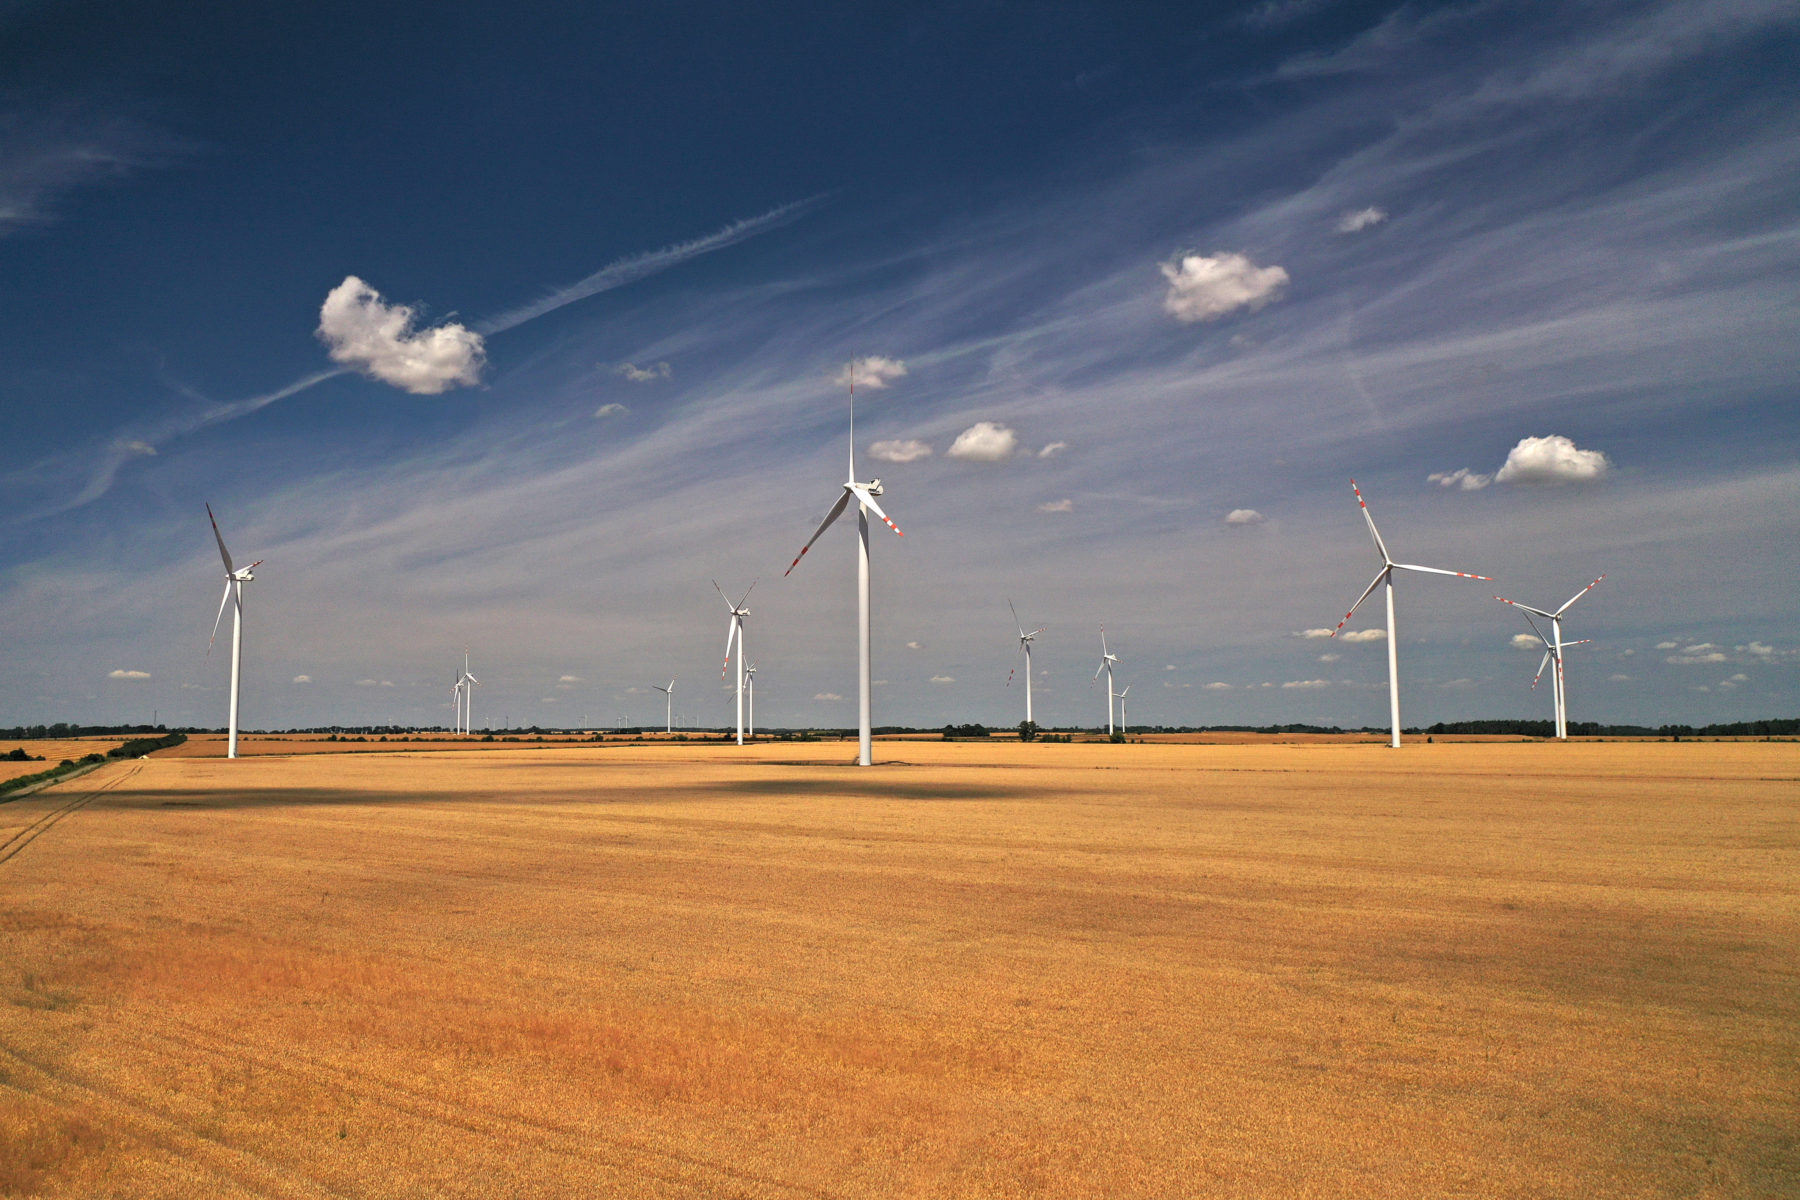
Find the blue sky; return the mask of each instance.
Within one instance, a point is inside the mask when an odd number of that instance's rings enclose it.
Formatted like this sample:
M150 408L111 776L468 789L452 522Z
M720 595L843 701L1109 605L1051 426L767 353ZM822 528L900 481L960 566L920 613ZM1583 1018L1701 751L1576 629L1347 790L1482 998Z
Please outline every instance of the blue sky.
M0 506L0 721L223 723L227 658L205 648L222 580L202 505L211 502L235 556L266 561L247 593L245 724L448 723L448 689L466 644L481 682L475 722L637 724L659 719L668 677L689 720L718 726L731 711L717 674L727 615L708 580L750 597L760 724L854 722L854 534L836 526L790 578L781 576L843 481L846 361L870 359L856 414L859 475L879 475L904 536L875 542L877 722L1011 722L1023 715L1008 597L1036 627L1040 722L1098 723L1098 627L1122 657L1133 723L1385 722L1383 642L1322 640L1378 567L1348 484L1356 476L1397 558L1491 575L1498 583L1403 577L1398 599L1405 722L1550 714L1505 595L1551 608L1604 571L1569 623L1571 719L1702 723L1800 712L1800 607L1791 581L1800 516L1800 110L1794 103L1800 14L1779 2L1367 4L1273 0L1230 6L650 6L629 14L568 12L569 6L310 6L287 15L205 4L113 6L0 3L0 405L8 433Z

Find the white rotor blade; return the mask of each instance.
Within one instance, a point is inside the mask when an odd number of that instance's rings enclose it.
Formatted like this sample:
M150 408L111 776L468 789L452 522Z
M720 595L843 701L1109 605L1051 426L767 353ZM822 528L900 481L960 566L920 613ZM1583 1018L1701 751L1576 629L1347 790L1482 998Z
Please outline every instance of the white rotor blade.
M748 596L753 590L759 580L753 580L753 582L746 591L743 596L734 608L734 611L743 609L744 605L747 601Z
M1572 597L1557 611L1556 616L1561 615L1602 581L1607 576L1603 574Z
M851 494L847 489L841 495L805 545L784 573L784 577L790 574L817 539L843 512L847 507Z
M1393 563L1393 567L1397 569L1426 573L1433 573L1457 577L1491 581L1491 577L1472 573L1407 564Z
M850 490L855 493L861 503L870 509L891 529L899 536L904 536L903 533L885 513L867 490L859 486L853 486Z
M1383 558L1385 564L1393 562L1381 538L1370 513L1368 507L1352 477L1351 482L1353 489L1377 550Z
M1547 649L1534 677L1531 686L1534 691L1545 669L1549 664L1553 657L1553 652Z
M228 579L226 583L220 607L215 622L215 628L209 641L208 654L216 638L219 626L222 621L222 617L227 605L231 599L234 580Z
M1495 596L1494 599L1519 609L1524 613L1532 614L1552 620L1556 619L1556 615L1500 596ZM1528 623L1531 618L1527 617Z
M721 679L725 677L728 671L732 652L733 641L737 634L739 625L738 619L734 613L728 625L728 632L723 665L721 671Z
M479 685L479 680L474 677L471 674L466 676L468 684Z
M728 609L732 608L731 604L727 596L719 586L715 580L711 580L712 585L715 587L715 591L720 595L723 602L727 605Z
M224 564L228 574L234 573L234 567L230 556L217 526L216 519L207 504L206 508Z
M1016 610L1009 598L1008 603L1009 609L1014 617L1021 641L1025 640L1026 634L1022 627L1022 622L1018 621Z
M1332 631L1331 638L1335 636L1353 616L1355 612L1387 575L1390 568L1385 565L1371 583L1359 597L1345 616Z

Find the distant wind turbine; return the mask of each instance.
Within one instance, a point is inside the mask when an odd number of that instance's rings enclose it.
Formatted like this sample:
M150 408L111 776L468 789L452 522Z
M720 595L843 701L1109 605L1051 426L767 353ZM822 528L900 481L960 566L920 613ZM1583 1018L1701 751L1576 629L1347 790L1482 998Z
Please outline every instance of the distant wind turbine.
M458 681L463 690L463 727L461 733L472 734L472 702L473 686L479 686L479 681L469 672L469 652L465 648L465 665Z
M254 579L253 571L263 560L256 561L241 570L235 567L218 528L216 519L207 504L207 511L223 562L226 578L224 592L212 636L209 640L208 653L216 640L218 629L228 603L234 607L228 733L228 758L238 758L238 730L243 613L243 584Z
M1392 748L1399 748L1401 744L1401 729L1398 684L1393 572L1399 570L1445 575L1463 578L1491 581L1491 577L1447 569L1396 563L1388 552L1359 489L1352 478L1351 483L1375 546L1383 561L1383 567L1330 635L1334 637L1353 616L1358 607L1380 585L1385 584Z
M745 710L744 618L750 615L745 603L756 584L755 580L737 604L733 604L716 582L712 582L728 609L730 616L724 662L721 673L722 680L726 675L733 659L733 646L735 640L738 669L735 691L736 697L736 740L738 745L744 745Z
M874 499L884 492L879 478L864 484L855 480L854 453L854 383L856 364L852 359L849 372L850 390L850 432L849 469L843 492L784 575L790 574L818 538L845 510L852 498L858 501L858 619L859 641L859 766L869 766L872 762L872 675L870 629L870 553L868 515L871 510L898 535L904 535Z
M744 672L747 687L748 705L747 731L753 741L754 735L754 679L757 669L756 665L752 662L745 665Z
M1113 708L1113 666L1121 660L1108 650L1103 627L1101 627L1102 651L1102 658L1094 676L1096 682L1103 671L1107 678L1108 706L1107 729L1109 738L1114 731Z
M1132 685L1128 685L1124 690L1116 693L1114 697L1119 701L1119 730L1121 737L1128 733L1128 726L1125 699Z
M666 699L666 733L672 733L672 694L677 678L672 678L668 686L653 685L654 690L665 691Z
M1555 716L1555 736L1565 741L1567 737L1567 713L1563 658L1563 650L1568 646L1582 643L1564 641L1562 635L1562 622L1564 613L1605 578L1604 574L1578 592L1553 613L1498 596L1494 598L1519 610L1538 637L1546 645L1546 661L1553 660L1555 665L1552 685ZM1552 626L1552 637L1546 637L1532 619L1532 614L1544 619ZM1539 678L1543 672L1545 663L1540 663Z
M1022 624L1018 620L1016 610L1009 598L1008 603L1015 620L1020 645L1024 658L1025 705L1025 722L1033 724L1031 644L1035 637L1043 631L1041 627L1028 633L1022 629ZM1013 674L1009 673L1008 687Z
M465 688L463 680L459 675L451 690L453 701L453 733L460 734L462 730L462 714L463 696Z

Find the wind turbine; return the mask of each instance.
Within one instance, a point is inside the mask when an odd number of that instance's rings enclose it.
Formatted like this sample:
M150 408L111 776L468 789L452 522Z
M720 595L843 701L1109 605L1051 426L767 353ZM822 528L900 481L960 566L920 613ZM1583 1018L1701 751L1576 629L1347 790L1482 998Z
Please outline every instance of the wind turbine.
M1040 628L1027 633L1023 628L1017 617L1016 610L1009 598L1008 603L1014 617L1019 639L1020 646L1024 656L1025 680L1025 704L1026 710L1025 721L1033 724L1032 699L1032 683L1031 642L1044 630ZM1008 687L1013 674L1009 673Z
M1556 737L1564 741L1567 737L1566 695L1562 652L1565 647L1576 643L1563 641L1561 622L1566 611L1605 578L1604 574L1578 592L1553 613L1498 596L1495 599L1519 609L1538 637L1546 644L1547 658L1554 658L1553 692L1555 712ZM1547 638L1531 619L1532 614L1545 619L1551 623L1553 638ZM1543 674L1543 664L1540 664L1539 675Z
M734 639L737 647L738 672L735 691L736 695L736 740L738 745L744 745L744 731L745 671L743 634L744 618L750 615L745 603L756 582L755 580L737 604L732 603L716 582L712 582L730 612L727 642L720 678L724 679L732 661Z
M785 573L790 574L818 538L845 510L852 498L858 501L859 742L859 766L870 766L872 761L871 711L872 707L872 677L870 627L870 554L868 514L871 510L900 537L904 535L874 499L884 492L879 478L864 484L855 480L854 453L854 380L856 365L852 359L849 372L850 394L850 438L848 475L841 495Z
M1488 576L1438 568L1396 563L1388 552L1353 478L1351 484L1377 550L1383 560L1383 566L1374 579L1329 636L1334 637L1353 616L1358 607L1380 585L1385 584L1392 748L1399 748L1401 744L1401 730L1398 686L1393 571L1402 570L1492 581Z
M1125 699L1132 685L1128 685L1123 691L1116 693L1114 697L1119 701L1120 725L1119 735L1123 736L1128 732Z
M218 528L216 519L207 504L207 511L223 562L226 578L224 592L208 649L209 655L227 604L234 606L228 736L228 759L238 757L238 726L243 610L242 584L254 580L253 569L263 561L257 561L242 569L236 569Z
M1114 731L1113 710L1113 666L1121 659L1108 651L1103 626L1101 632L1103 655L1094 677L1096 682L1103 670L1107 677L1108 709L1107 727L1109 738Z
M451 691L453 699L453 733L460 735L462 731L462 709L465 687L463 679L459 676L453 685Z
M666 726L665 733L672 733L672 693L677 678L672 678L668 686L653 685L654 690L664 691L666 695Z
M744 675L746 680L748 699L748 716L747 727L749 735L753 741L754 735L754 678L757 669L755 663L748 663L744 668Z
M465 648L465 666L458 682L463 688L464 695L463 704L463 734L472 734L472 701L473 687L480 683L469 671L469 652Z

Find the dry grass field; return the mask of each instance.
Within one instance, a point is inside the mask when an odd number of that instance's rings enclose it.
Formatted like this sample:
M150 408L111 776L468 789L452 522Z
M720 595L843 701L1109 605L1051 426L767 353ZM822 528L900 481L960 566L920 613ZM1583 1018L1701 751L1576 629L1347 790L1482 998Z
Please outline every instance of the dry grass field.
M17 741L0 739L0 754L8 754L17 749L22 749L29 755L43 759L41 761L0 761L0 782L26 775L34 774L56 767L61 760L77 761L91 753L104 754L122 744L126 739L118 737L97 737L93 738L55 740L51 739Z
M1789 744L1085 745L919 743L881 746L896 762L858 772L843 744L608 747L139 760L0 807L0 1194L37 1196L1794 1197L1800 1189L1800 746Z

